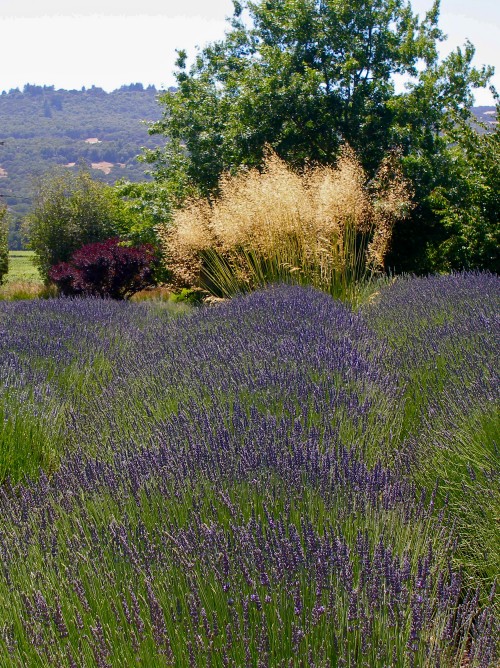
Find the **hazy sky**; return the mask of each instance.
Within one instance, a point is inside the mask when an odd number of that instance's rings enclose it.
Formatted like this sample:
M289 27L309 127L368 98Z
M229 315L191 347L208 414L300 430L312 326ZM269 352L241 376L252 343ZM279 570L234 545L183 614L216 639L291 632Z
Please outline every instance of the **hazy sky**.
M184 48L193 56L196 47L223 37L227 25L224 20L232 11L232 0L0 0L0 91L23 86L27 83L53 85L57 88L80 88L94 84L110 91L124 84L139 82L165 88L174 84L173 73L176 48ZM494 84L500 91L500 2L496 0L442 0L440 26L449 38L441 47L442 56L469 38L476 47L475 65L490 64L497 68ZM414 10L422 15L432 5L432 0L411 0ZM476 104L492 104L492 98L487 90L476 93Z

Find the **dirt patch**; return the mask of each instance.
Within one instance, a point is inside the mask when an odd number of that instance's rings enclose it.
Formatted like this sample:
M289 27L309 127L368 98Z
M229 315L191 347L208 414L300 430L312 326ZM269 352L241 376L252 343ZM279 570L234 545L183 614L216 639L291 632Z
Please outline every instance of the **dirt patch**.
M96 137L92 137L84 140L86 144L87 143L92 144L103 143Z
M91 167L94 169L100 170L101 171L105 174L109 174L114 165L113 163L103 161L101 162L95 163L91 163Z
M63 166L70 168L74 166L75 166L76 163L74 162L71 162L67 163Z
M4 168L0 167L0 178L6 178L8 176L8 172Z

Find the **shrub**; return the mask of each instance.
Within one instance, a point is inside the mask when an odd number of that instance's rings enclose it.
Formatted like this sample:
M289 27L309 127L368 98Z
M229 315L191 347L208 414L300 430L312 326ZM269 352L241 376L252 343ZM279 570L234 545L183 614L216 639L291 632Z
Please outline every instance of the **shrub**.
M73 253L69 262L62 262L51 268L48 275L51 281L55 283L63 295L70 296L83 295L90 296L109 297L115 299L125 299L153 284L153 266L155 257L152 246L146 245L131 247L122 245L119 238L113 238L105 241L86 245Z
M171 301L175 303L186 303L192 305L199 305L203 302L204 293L198 289L183 288L180 292L174 293L171 296Z
M4 207L0 207L0 284L2 283L4 278L8 271L8 228L6 220L6 215L7 209Z
M77 173L68 171L51 173L41 178L37 185L33 208L26 218L24 225L24 233L27 238L29 247L35 252L35 263L44 281L47 281L50 268L59 263L68 261L72 253L84 245L105 240L117 235L122 235L130 215L125 206L113 188L94 179L86 168L82 167Z
M275 154L269 151L262 171L254 169L223 177L220 184L220 195L213 201L201 198L188 201L185 207L174 214L172 225L158 228L165 256L179 286L200 287L217 296L226 296L258 287L270 282L289 281L313 285L341 298L354 299L358 284L366 277L383 268L385 255L389 246L394 222L408 211L410 199L408 184L402 178L397 166L397 155L391 155L382 164L376 179L368 187L367 177L353 151L346 147L336 167L311 167L297 174Z

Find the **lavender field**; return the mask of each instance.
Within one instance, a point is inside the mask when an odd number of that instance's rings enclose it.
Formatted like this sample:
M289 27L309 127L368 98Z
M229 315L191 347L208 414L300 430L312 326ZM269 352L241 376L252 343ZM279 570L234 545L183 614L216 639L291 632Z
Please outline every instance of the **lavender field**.
M450 276L396 280L356 311L311 288L281 285L176 317L160 305L88 299L54 299L0 304L0 665L8 667L253 666L355 667L498 666L500 601L494 584L500 568L500 514L498 381L500 280L491 274L458 274Z

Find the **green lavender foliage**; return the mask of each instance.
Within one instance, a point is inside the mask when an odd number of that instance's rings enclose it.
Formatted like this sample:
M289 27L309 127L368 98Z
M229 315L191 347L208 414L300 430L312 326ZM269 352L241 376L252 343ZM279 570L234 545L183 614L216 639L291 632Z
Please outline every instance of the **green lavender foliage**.
M0 284L3 282L9 268L8 241L7 211L5 207L0 206Z
M240 665L386 665L495 666L498 656L498 598L491 586L494 563L492 518L498 517L495 395L498 346L498 279L486 273L402 280L385 287L357 312L311 288L284 286L239 297L217 307L196 309L177 319L156 306L91 299L0 304L0 357L4 371L0 392L5 406L0 525L0 655L3 666L58 666L198 665L225 660ZM22 430L28 416L35 427L15 466L7 457L12 450L22 452ZM43 432L51 435L39 454L32 447ZM34 478L19 485L25 472Z
M500 567L500 538L498 534L500 457L499 447L500 417L496 360L500 343L499 321L500 299L495 275L469 274L470 280L464 284L459 273L444 277L410 278L400 279L381 291L374 301L363 308L367 320L374 329L385 337L393 352L388 366L398 365L402 396L398 399L400 426L392 447L398 456L411 458L413 475L420 486L429 488L438 483L437 503L448 505L459 528L459 549L456 558L475 581L481 581L486 592L497 577Z

